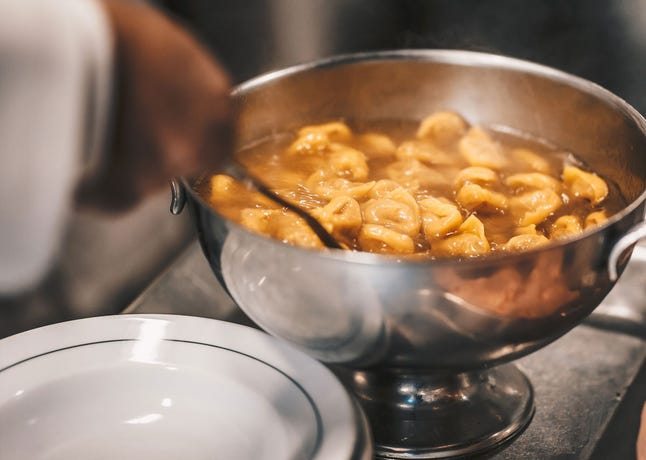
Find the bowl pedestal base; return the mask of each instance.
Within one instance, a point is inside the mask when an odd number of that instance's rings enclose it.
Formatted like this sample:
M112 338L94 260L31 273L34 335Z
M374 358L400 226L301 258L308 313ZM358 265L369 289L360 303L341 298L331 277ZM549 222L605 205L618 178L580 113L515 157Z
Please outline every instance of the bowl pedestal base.
M386 459L435 459L472 454L490 449L510 439L521 432L531 419L534 412L533 389L525 375L512 363L489 369L453 374L383 371L342 371L337 373L357 397L370 422L375 445L376 457Z

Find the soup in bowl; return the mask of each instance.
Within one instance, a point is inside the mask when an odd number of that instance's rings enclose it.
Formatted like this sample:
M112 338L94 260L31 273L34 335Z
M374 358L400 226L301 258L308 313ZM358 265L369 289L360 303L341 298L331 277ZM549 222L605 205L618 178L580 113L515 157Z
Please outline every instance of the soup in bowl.
M280 207L237 187L228 177L209 175L175 184L176 211L186 196L205 255L218 279L244 312L265 330L292 343L318 359L348 371L348 380L373 422L378 453L391 458L469 452L490 446L520 430L532 418L531 386L512 365L497 366L540 348L573 328L599 304L614 284L608 272L608 260L618 241L643 220L646 179L646 121L625 102L597 85L554 69L494 55L467 52L418 50L349 55L286 69L253 79L236 89L239 159L281 194L308 209L348 249L324 249ZM396 395L408 394L406 388L426 388L438 398L398 404ZM445 417L479 421L468 429L451 431ZM628 262L630 249L615 257L619 274ZM404 425L412 430L405 438L397 437ZM442 128L437 119L444 117L453 128ZM464 395L461 403L450 395Z
M584 163L571 153L509 133L492 135L477 125L469 127L462 117L452 112L436 112L418 123L395 122L362 133L352 131L346 123L338 121L302 127L295 133L284 133L238 153L238 161L283 199L308 212L346 249L386 254L469 258L500 251L519 252L545 244L552 240L576 236L586 229L602 223L625 206L618 189L593 172L586 171ZM216 211L253 231L302 247L321 248L324 244L301 217L227 175L218 174L211 177L202 196Z

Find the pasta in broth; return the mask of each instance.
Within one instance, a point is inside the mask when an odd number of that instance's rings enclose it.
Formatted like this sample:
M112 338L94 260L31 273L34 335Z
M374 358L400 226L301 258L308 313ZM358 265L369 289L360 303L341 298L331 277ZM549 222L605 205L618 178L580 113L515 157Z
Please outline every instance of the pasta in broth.
M286 140L272 140L238 153L240 161L282 196L307 210L348 249L378 253L421 254L433 257L475 257L495 251L522 251L545 244L552 239L572 237L592 225L598 225L624 206L617 193L610 193L608 183L593 172L586 171L573 155L552 149L524 137L490 132L478 126L469 126L461 116L452 112L437 112L418 123L380 123L363 130L351 130L347 124L339 121L304 127ZM212 176L206 198L218 211L252 230L292 244L313 248L322 247L321 242L302 219L224 175Z

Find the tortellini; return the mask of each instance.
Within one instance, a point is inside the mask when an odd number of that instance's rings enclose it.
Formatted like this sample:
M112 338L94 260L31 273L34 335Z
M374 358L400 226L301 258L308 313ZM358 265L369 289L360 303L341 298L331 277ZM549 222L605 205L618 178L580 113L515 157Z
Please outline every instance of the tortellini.
M426 254L431 257L477 257L495 251L518 252L541 247L553 239L575 237L592 226L603 224L621 205L600 176L573 165L573 155L545 152L546 147L524 146L521 136L506 145L509 134L499 137L478 126L471 126L457 113L446 111L432 114L422 120L416 130L383 132L373 127L364 133L354 133L346 123L339 121L302 127L282 148L263 143L253 150L239 153L254 167L253 171L285 199L298 204L320 222L345 248L384 254ZM212 177L206 197L217 210L253 231L308 248L320 248L323 244L303 220L269 199L226 176L218 175Z
M362 151L369 157L374 158L386 158L395 154L397 147L393 140L389 136L378 133L370 132L359 136L358 137L358 148Z
M433 246L443 255L455 256L472 257L486 254L490 249L490 245L486 237L483 223L474 215L470 215L460 226L457 233L445 239L437 241Z
M407 189L414 191L426 186L441 186L447 183L446 177L441 173L423 164L419 161L415 159L395 161L386 168L388 178L397 182Z
M445 145L456 141L462 137L466 131L467 125L461 116L452 112L439 112L430 115L423 119L417 131L417 138L428 139L439 145Z
M345 232L356 233L362 225L362 217L360 205L356 200L348 196L336 196L329 203L322 207L312 211L312 215L322 223L324 227L329 233L338 235Z
M221 203L231 203L237 205L246 206L249 199L257 203L259 207L270 208L277 208L276 204L260 193L255 192L251 192L243 185L231 177L223 174L218 174L211 177L210 182L208 201L217 207Z
M313 126L307 126L300 129L298 133L298 138L289 147L288 152L295 154L310 154L320 152L330 148L331 144L335 141L344 141L349 139L352 135L348 126L340 122L331 122L325 124Z
M412 254L414 251L414 240L409 236L398 232L381 225L365 224L361 226L358 240L363 250L378 253L389 253Z
M484 167L475 166L462 169L457 175L454 181L455 187L459 189L466 183L472 183L482 185L489 185L497 183L500 181L498 174L491 169Z
M371 200L364 204L363 209L363 213L364 222L370 224L381 225L407 235L412 236L416 235L419 231L420 224L419 213L402 203L388 198Z
M549 242L548 238L541 234L522 234L512 237L502 246L502 250L516 252L525 251L539 246Z
M326 200L330 200L339 196L349 196L356 199L362 199L368 195L375 183L374 181L366 182L353 182L349 180L337 177L333 178L329 178L328 174L323 171L319 171L312 174L306 181L306 188L315 194Z
M451 157L443 151L431 144L417 141L408 141L401 144L396 151L396 157L401 160L407 160L411 159L418 160L429 165L440 164L446 165L452 163Z
M387 182L379 181L371 191L372 198L362 205L362 213L364 222L368 224L380 225L398 232L412 237L416 236L419 232L421 224L419 206L415 199L408 191L397 185Z
M424 235L428 241L436 240L441 238L457 229L463 223L463 217L457 205L449 201L432 197L424 199L419 202L421 213Z
M365 154L355 149L347 147L339 147L329 154L329 165L327 169L335 176L355 181L360 180L366 180L368 176L368 166Z
M608 187L605 181L595 174L584 171L574 166L565 166L563 170L563 181L566 186L574 196L588 199L592 204L596 205L602 202L608 196Z
M608 220L605 210L596 211L589 214L585 217L584 224L584 228L588 228L593 226L602 224Z
M556 211L562 204L561 198L557 193L550 189L539 189L523 193L510 199L510 206L512 213L515 217L517 225L522 227L534 224L539 224Z
M551 225L550 232L550 238L563 238L577 235L582 232L583 228L580 221L576 216L572 215L565 215L560 217Z
M459 150L470 166L482 166L497 170L505 167L509 163L501 149L499 144L493 140L489 134L481 128L473 126L459 142Z
M492 191L477 184L471 183L465 183L456 194L456 200L461 206L470 211L481 210L485 209L494 210L498 209L501 210L506 209L508 205L507 197L503 194Z
M293 216L283 209L268 209L246 208L241 210L241 224L252 230L280 240L287 243L310 248L314 248L321 247L321 242L313 231L302 218Z
M557 192L561 189L561 185L558 180L548 175L541 173L534 172L530 173L522 173L509 176L505 179L505 184L510 187L515 188L549 189Z

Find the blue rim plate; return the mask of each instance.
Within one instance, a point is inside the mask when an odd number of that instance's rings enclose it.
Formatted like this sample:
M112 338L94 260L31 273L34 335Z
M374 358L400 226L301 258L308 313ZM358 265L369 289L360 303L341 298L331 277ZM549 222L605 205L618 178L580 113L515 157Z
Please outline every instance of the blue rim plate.
M289 345L260 331L248 327L216 320L174 315L121 315L85 319L50 325L0 340L0 443L4 456L16 459L116 458L197 459L227 458L246 459L314 459L319 460L371 458L371 448L365 419L342 385L326 367Z

